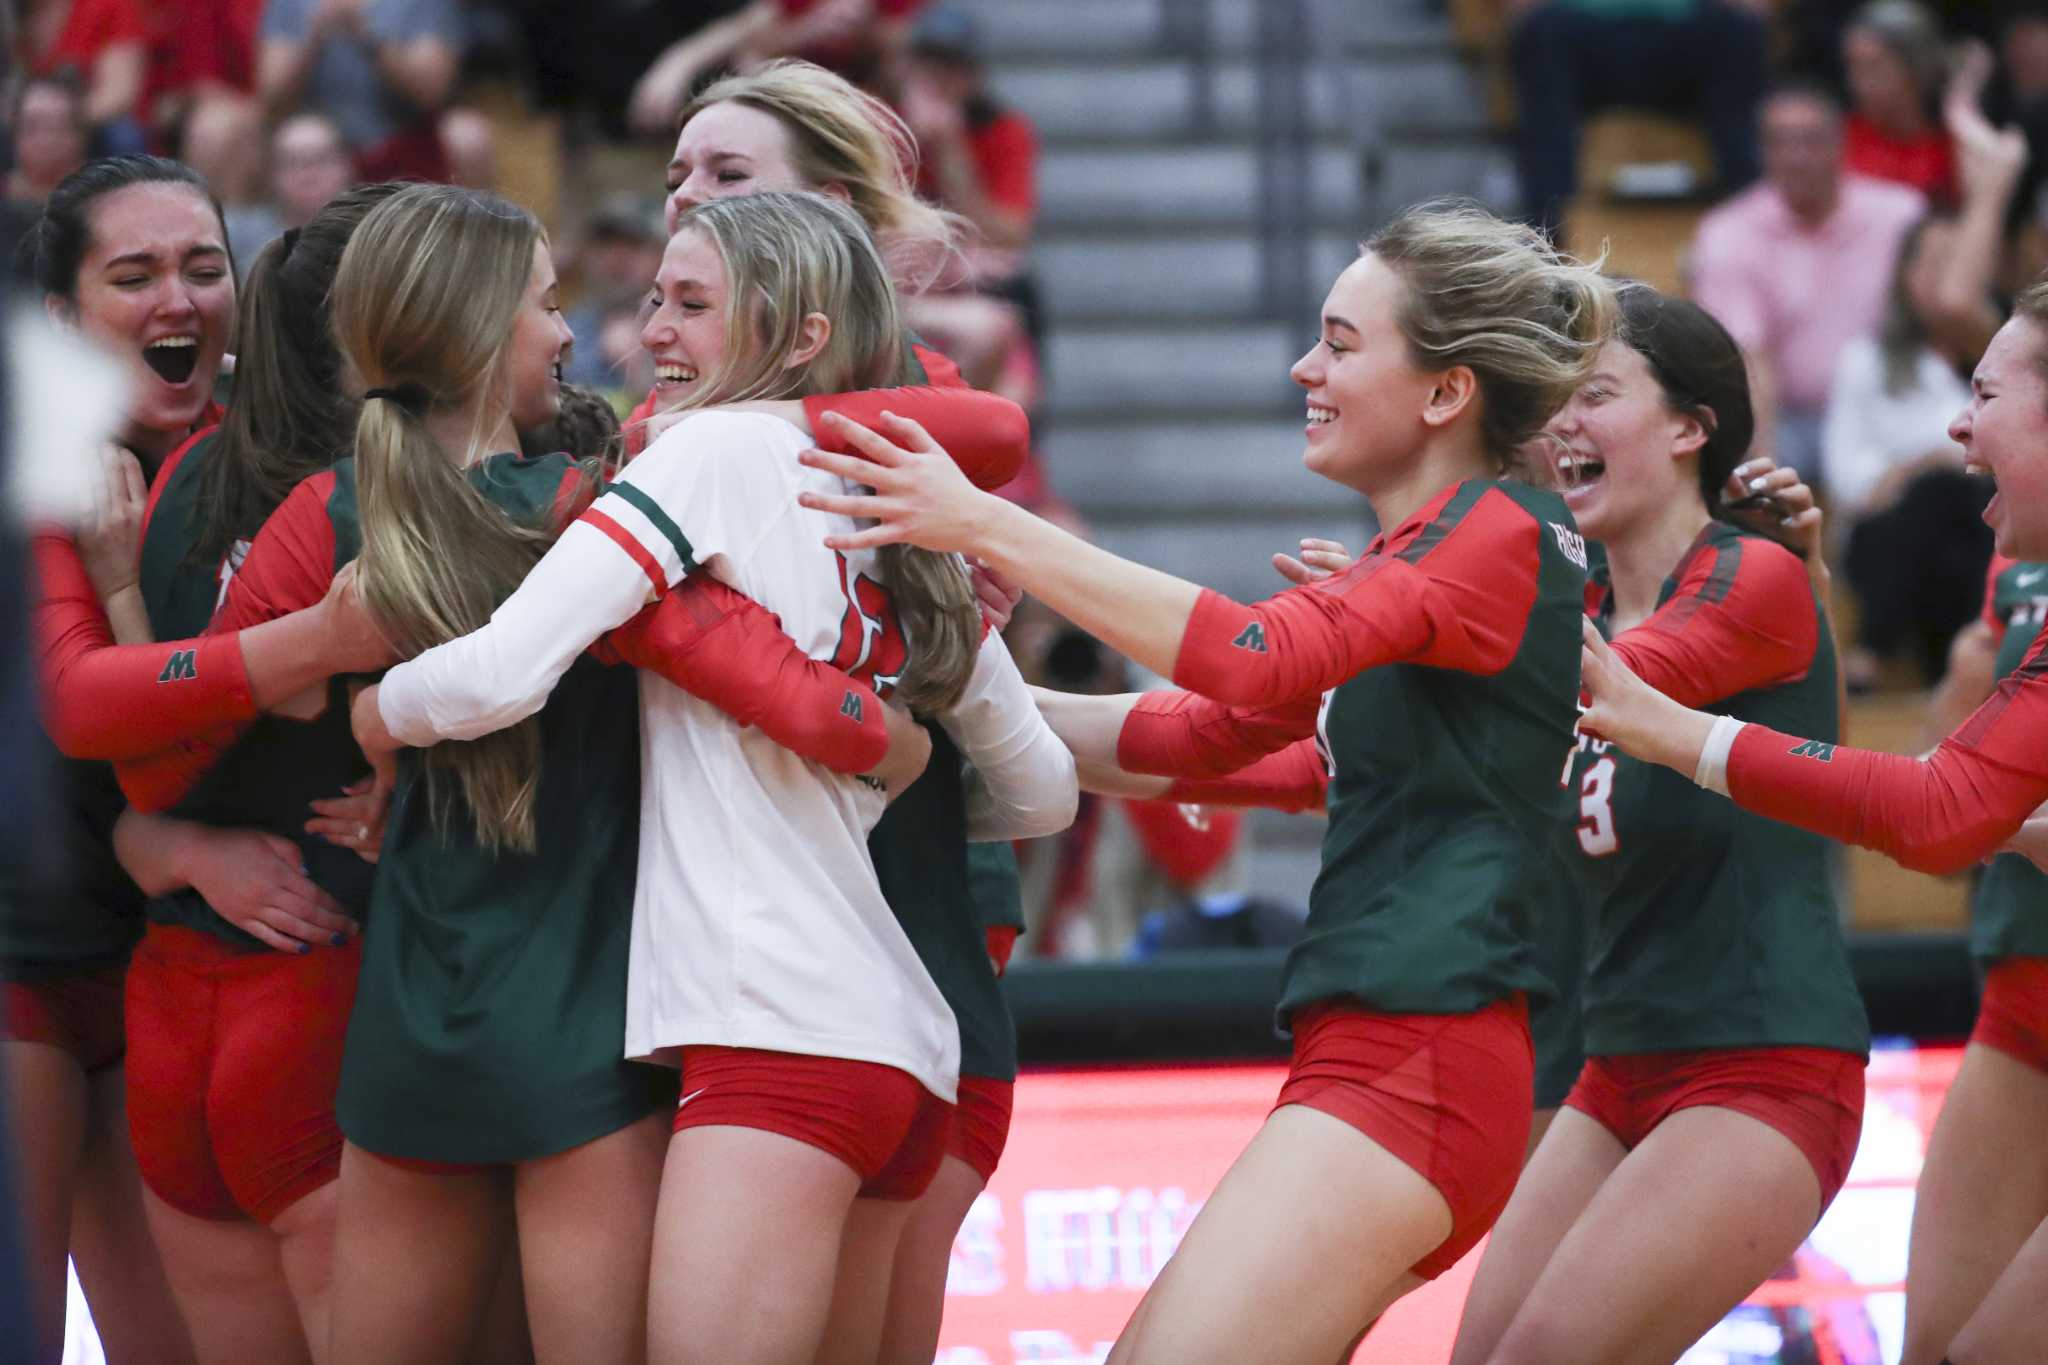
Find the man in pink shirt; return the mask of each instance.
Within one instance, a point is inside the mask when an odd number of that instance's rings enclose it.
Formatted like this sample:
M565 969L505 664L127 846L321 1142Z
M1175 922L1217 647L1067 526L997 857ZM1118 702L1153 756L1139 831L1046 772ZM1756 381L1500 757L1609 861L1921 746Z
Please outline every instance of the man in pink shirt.
M1766 97L1761 109L1762 181L1713 210L1701 222L1690 259L1694 298L1728 328L1748 356L1758 422L1756 448L1818 483L1821 423L1838 356L1848 341L1877 329L1885 306L1899 242L1906 230L1927 211L1926 200L1916 190L1847 173L1843 166L1843 118L1833 94L1818 86L1785 85Z

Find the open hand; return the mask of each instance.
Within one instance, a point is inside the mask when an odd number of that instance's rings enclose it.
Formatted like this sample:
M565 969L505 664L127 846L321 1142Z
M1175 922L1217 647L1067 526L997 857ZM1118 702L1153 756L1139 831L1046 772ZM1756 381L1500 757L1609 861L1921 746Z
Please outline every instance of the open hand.
M365 861L373 864L378 863L392 797L392 785L385 772L374 772L344 788L341 796L314 800L309 805L314 814L305 824L306 831L338 846L350 849Z
M993 510L1008 504L972 486L951 457L918 422L884 412L879 433L832 412L822 418L860 455L839 455L815 448L800 454L801 463L873 489L872 495L799 494L800 506L876 523L858 532L826 537L825 545L836 550L855 550L908 542L937 552L976 552Z
M282 836L250 829L208 829L187 873L192 886L220 916L279 952L304 953L316 946L340 946L359 929L342 905L312 881L304 869L298 846Z
M1277 552L1272 559L1273 567L1282 577L1297 585L1304 585L1331 577L1350 568L1354 560L1342 542L1316 538L1304 538L1299 542L1301 555L1299 559Z

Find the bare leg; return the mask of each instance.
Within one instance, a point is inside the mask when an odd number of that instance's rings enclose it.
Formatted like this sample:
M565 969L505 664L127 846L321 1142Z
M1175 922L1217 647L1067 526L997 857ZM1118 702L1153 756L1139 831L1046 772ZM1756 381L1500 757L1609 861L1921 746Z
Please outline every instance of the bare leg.
M2035 1365L2042 1358L2044 1338L2043 1303L2048 1301L2048 1221L2044 1221L2021 1249L1949 1349L1948 1358L1955 1365Z
M1111 1365L1197 1365L1255 1360L1271 1365L1327 1365L1357 1333L1416 1281L1409 1268L1442 1243L1453 1231L1452 1212L1433 1184L1377 1143L1337 1118L1297 1104L1276 1109L1219 1184L1110 1354Z
M326 1189L339 1205L334 1237L331 1358L333 1365L424 1365L469 1359L486 1310L499 1284L503 1250L513 1229L510 1178L504 1171L436 1175L399 1167L348 1143L344 1148L339 1179Z
M914 1202L856 1198L849 1211L843 1229L830 1313L815 1365L875 1365L889 1307L892 1274L902 1234L914 1207Z
M1782 1134L1749 1116L1719 1107L1683 1109L1657 1127L1611 1174L1561 1241L1491 1357L1495 1365L1551 1365L1565 1359L1580 1365L1630 1365L1673 1361L1794 1253L1821 1213L1819 1182L1804 1155Z
M542 1365L596 1360L629 1365L645 1360L648 1274L670 1119L666 1110L557 1156L521 1164L515 1177L520 1256L536 1358Z
M1532 1113L1531 1129L1524 1161L1525 1167L1534 1156L1547 1132L1561 1111L1561 1107L1535 1109Z
M2038 1159L2038 1136L2048 1129L2048 1077L1998 1049L1971 1043L1933 1131L1919 1182L1911 1229L1903 1365L1935 1365L2024 1243L2048 1213L2048 1163Z
M1490 1359L1558 1247L1607 1180L1629 1155L1626 1148L1603 1126L1579 1110L1559 1110L1546 1138L1526 1167L1507 1206L1492 1233L1465 1304L1452 1357L1452 1365L1480 1365Z
M71 1214L71 1250L109 1365L182 1365L193 1360L191 1344L148 1224L127 1121L124 1071L115 1065L90 1076L90 1122Z
M313 1360L279 1253L279 1242L270 1229L247 1219L217 1220L195 1217L173 1208L145 1187L143 1196L146 1215L181 1314L189 1330L196 1359L204 1365L243 1365L255 1361L285 1365L308 1365Z
M649 1304L649 1356L654 1365L810 1365L821 1344L831 1306L841 1235L861 1180L852 1168L817 1148L780 1134L733 1126L706 1126L677 1132L670 1140L657 1210Z
M330 1356L330 1307L334 1265L335 1221L338 1202L338 1181L333 1181L302 1197L276 1217L269 1229L277 1239L282 1269L316 1362L326 1362Z
M959 1227L984 1186L980 1173L961 1159L948 1155L927 1191L917 1202L898 1243L889 1290L886 1322L878 1358L879 1365L930 1365L938 1346L952 1246Z
M0 1073L4 1073L10 1127L17 1163L17 1183L28 1295L39 1344L33 1359L54 1364L62 1356L67 1285L66 1262L74 1200L89 1124L91 1085L76 1059L59 1047L46 1043L7 1041L0 1044Z

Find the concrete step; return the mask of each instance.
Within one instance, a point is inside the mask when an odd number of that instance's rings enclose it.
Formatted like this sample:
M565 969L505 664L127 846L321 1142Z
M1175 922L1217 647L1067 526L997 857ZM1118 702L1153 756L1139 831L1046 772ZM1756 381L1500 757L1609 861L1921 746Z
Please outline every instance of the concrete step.
M1476 137L1400 138L1377 150L1368 197L1371 225L1385 221L1403 208L1442 195L1471 196L1500 212L1514 212L1517 206L1517 184L1509 151L1489 140Z
M1031 117L1047 147L1073 141L1133 140L1191 137L1200 132L1236 137L1256 130L1264 105L1256 65L1239 59L1216 65L1208 75L1211 128L1199 129L1196 120L1203 78L1195 66L1176 58L1118 59L1080 64L1071 59L1044 59L1013 64L992 71L991 82L1001 99ZM1316 134L1362 138L1411 129L1480 133L1488 128L1485 90L1455 50L1435 51L1374 50L1336 67L1301 74L1309 129Z
M1178 224L1214 226L1255 224L1261 195L1256 148L1245 142L1175 146L1058 148L1048 150L1040 164L1041 229ZM1336 224L1354 222L1360 214L1360 156L1351 146L1322 143L1311 150L1310 177L1313 209L1320 219Z
M1271 323L1241 323L1233 325L1135 326L1070 326L1057 329L1049 339L1049 414L1057 419L1086 415L1131 417L1142 414L1284 414L1299 411L1299 392L1287 377L1290 367L1306 343L1302 330Z
M1184 33L1206 13L1208 46L1216 55L1238 55L1256 51L1263 10L1260 0L953 0L977 18L984 52L993 68L1006 59L1165 51L1173 37ZM1318 39L1356 49L1437 46L1450 42L1449 24L1428 0L1307 0L1307 19Z
M1333 501L1349 504L1354 496L1301 467L1305 431L1300 416L1273 418L1221 418L1211 422L1161 421L1131 424L1067 424L1052 429L1044 442L1048 477L1063 496L1091 515L1185 517L1213 514L1219 509L1278 516L1323 515ZM1292 553L1292 542L1272 548Z
M1117 318L1204 319L1257 316L1264 305L1260 245L1254 236L1243 233L1162 237L1061 233L1041 240L1033 250L1049 316L1061 323ZM1327 232L1316 238L1312 273L1320 289L1357 255L1357 238L1349 232Z

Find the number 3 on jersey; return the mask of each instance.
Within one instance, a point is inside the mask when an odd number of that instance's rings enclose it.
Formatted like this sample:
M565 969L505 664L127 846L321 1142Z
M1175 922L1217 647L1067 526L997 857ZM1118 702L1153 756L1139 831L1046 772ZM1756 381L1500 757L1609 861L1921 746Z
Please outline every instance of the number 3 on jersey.
M1613 819L1612 793L1616 764L1612 756L1603 756L1587 769L1580 783L1580 821L1576 830L1578 841L1583 852L1590 857L1607 857L1618 851L1618 839Z
M856 570L842 553L835 553L847 606L841 622L839 642L830 661L833 666L872 686L878 695L886 699L908 664L907 645L890 593L875 580Z

